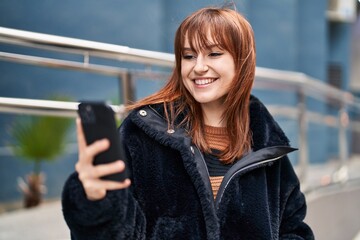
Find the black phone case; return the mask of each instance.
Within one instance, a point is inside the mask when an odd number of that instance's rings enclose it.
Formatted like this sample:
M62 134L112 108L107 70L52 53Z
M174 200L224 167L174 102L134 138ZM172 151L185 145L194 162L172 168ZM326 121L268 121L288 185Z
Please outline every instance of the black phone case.
M95 141L100 139L107 138L110 142L110 146L107 150L96 155L93 164L95 165L108 163L113 162L120 159L124 161L126 166L126 162L123 146L121 145L119 133L118 134L114 116L114 112L111 107L106 104L102 102L81 102L78 107L78 113L80 117L84 133L86 140L88 146ZM127 170L125 166L125 171L119 173L108 175L101 178L103 179L117 181L124 181L127 177Z

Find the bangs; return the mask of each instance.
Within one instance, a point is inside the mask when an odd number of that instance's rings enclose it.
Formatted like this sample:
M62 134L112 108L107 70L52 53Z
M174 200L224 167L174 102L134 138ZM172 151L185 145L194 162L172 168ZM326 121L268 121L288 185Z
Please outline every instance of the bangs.
M234 30L228 29L235 26L229 26L229 22L215 9L209 9L209 10L191 18L187 19L183 25L181 31L184 34L181 34L181 42L180 40L181 49L184 49L185 41L187 37L192 50L198 51L207 50L215 46L221 49L226 50L230 52L232 50L231 35L229 39L229 32L235 32ZM209 34L211 38L209 40Z

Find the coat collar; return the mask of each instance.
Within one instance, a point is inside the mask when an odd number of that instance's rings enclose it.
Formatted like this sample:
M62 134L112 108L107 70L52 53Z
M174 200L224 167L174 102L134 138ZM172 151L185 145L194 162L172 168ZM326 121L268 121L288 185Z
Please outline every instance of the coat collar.
M264 105L259 99L254 96L251 96L250 101L249 114L250 112L250 128L252 132L253 141L253 145L252 147L254 151L256 151L262 148L274 146L289 146L289 141L287 137Z
M277 146L289 146L289 141L282 130L261 101L254 96L251 95L249 109L250 119L250 129L252 133L253 141L252 149L255 151L266 147ZM166 145L172 144L169 142L174 142L178 147L178 144L185 143L186 146L190 146L191 140L187 135L185 129L174 127L174 133L170 132L165 117L163 104L156 104L149 106L145 106L133 111L130 115L131 119L148 134L156 136L156 140ZM179 116L175 122L180 122L184 116ZM145 113L145 117L140 113Z

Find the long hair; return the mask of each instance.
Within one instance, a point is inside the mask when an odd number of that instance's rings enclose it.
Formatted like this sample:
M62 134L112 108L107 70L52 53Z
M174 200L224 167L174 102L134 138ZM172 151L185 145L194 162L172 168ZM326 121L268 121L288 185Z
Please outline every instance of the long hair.
M150 104L163 103L169 127L173 126L175 120L179 114L186 112L185 117L180 125L186 123L189 127L189 134L192 138L193 143L197 145L202 151L210 153L211 151L204 137L204 125L203 116L200 104L195 100L185 87L182 80L181 71L181 61L186 37L187 36L192 49L204 49L209 48L209 42L207 37L210 30L212 38L219 47L226 50L232 55L235 65L235 75L225 99L223 119L226 123L227 131L230 142L229 146L217 157L225 163L230 163L243 155L251 149L251 142L252 138L250 129L249 108L250 94L255 75L256 58L254 34L251 26L245 18L234 10L226 8L219 8L207 7L199 10L188 16L181 24L176 32L174 45L175 57L175 67L166 85L157 92L130 106L128 109L133 109L141 106Z

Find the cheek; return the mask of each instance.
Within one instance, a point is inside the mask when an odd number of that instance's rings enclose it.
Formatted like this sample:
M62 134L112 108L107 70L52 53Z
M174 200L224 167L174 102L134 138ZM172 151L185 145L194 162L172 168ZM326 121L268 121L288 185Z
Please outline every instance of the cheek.
M183 64L181 68L181 80L187 89L188 87L187 85L189 84L188 80L189 82L189 66L187 64Z
M228 75L229 73L228 77L230 81L231 84L234 80L235 82L235 74L236 76L235 70L235 66L233 65L230 69L232 70L229 70Z
M181 78L182 84L185 90L186 89L188 91L190 91L189 86L189 82L186 78L185 76L185 78L183 77Z
M182 61L181 64L181 74L183 78L184 78L188 77L194 66L194 63L190 61Z
M182 62L181 67L181 72L180 70L181 74L181 78L184 79L184 76L185 78L187 74L186 73L186 64L183 64Z

